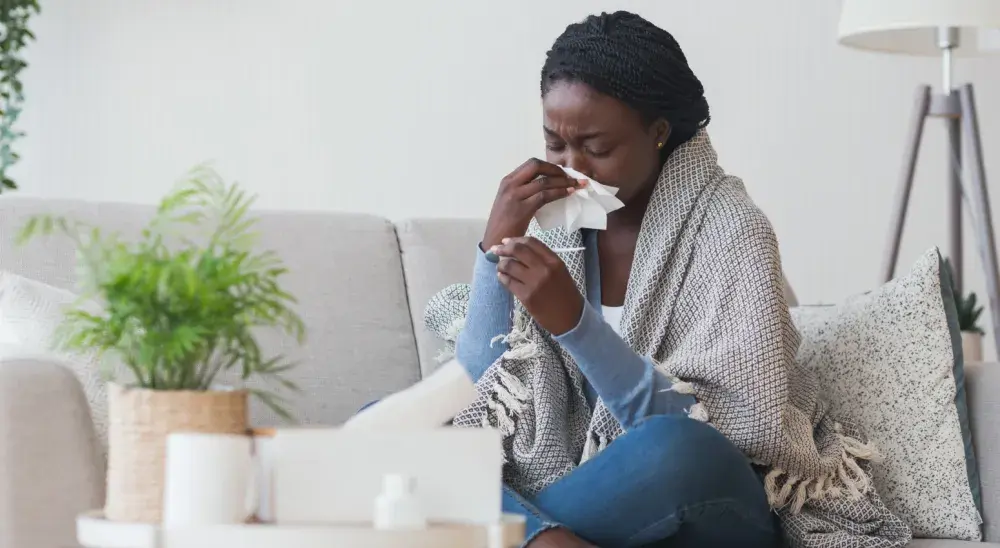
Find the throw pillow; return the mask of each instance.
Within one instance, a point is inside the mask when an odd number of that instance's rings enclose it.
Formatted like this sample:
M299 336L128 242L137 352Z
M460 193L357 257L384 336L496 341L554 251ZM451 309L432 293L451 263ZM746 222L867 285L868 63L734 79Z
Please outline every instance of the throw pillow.
M885 458L873 466L874 482L886 505L912 527L914 537L981 540L981 518L972 492L979 485L969 431L963 431L960 415L965 414L964 382L957 322L949 322L946 284L942 284L941 258L936 249L923 254L908 273L871 292L850 298L838 306L793 308L792 317L803 338L798 355L802 363L816 371L830 401L831 411L863 429Z
M107 402L105 381L101 378L99 361L94 355L82 355L56 350L53 337L56 329L62 321L64 310L78 300L73 293L7 272L0 271L0 359L39 359L59 362L71 369L82 385L90 405L92 418L102 447L107 447Z

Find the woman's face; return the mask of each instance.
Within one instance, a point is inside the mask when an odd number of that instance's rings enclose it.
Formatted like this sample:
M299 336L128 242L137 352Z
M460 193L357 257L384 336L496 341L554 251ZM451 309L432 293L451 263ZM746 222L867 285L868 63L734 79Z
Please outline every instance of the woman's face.
M543 97L543 128L545 135L548 161L558 165L570 167L587 175L598 182L619 188L618 197L626 204L655 181L660 169L660 156L659 143L665 143L669 133L669 125L663 119L650 124L644 122L638 112L617 99L600 93L582 82L556 82Z

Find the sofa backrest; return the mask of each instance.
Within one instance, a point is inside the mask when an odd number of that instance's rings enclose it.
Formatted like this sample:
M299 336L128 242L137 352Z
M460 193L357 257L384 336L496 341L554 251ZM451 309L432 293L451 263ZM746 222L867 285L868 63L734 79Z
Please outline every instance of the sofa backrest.
M455 219L418 219L398 223L397 229L411 314L422 371L425 375L433 370L439 363L439 353L443 346L439 339L424 328L423 315L427 303L432 296L448 285L456 283L468 283L471 279L477 246L482 237L486 221Z
M362 404L406 387L421 377L396 231L389 221L373 216L334 213L260 212L261 248L275 250L290 269L285 279L286 289L299 299L297 309L308 327L308 341L300 348L290 338L263 332L260 341L265 354L284 354L301 364L287 375L301 387L303 393L289 395L290 409L300 422L310 424L337 424L357 410ZM5 196L0 201L0 268L71 291L76 283L74 251L66 237L41 238L22 247L13 244L14 235L30 215L43 214L64 215L108 229L121 231L124 235L137 234L154 209L147 206L31 199ZM256 401L251 407L253 425L278 425L281 421Z

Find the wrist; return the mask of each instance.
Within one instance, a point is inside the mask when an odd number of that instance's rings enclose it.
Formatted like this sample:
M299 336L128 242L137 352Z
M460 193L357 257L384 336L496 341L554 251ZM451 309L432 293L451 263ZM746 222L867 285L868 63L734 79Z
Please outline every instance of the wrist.
M575 300L571 300L571 304L565 308L566 312L558 320L549 331L553 336L558 337L562 336L574 330L579 324L582 318L584 311L585 301L582 295L577 292Z
M484 252L488 251L492 247L501 245L503 236L495 236L489 233L486 233L483 238L480 244L481 250Z

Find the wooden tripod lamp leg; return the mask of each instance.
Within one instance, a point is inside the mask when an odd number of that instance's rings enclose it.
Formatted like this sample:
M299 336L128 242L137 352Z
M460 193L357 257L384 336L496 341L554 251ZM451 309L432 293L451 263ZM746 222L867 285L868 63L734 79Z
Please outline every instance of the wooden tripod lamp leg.
M882 281L887 282L894 277L909 200L912 188L919 151L925 120L929 112L931 95L931 87L924 85L917 89L907 142L901 179L898 187L882 271Z
M976 110L972 84L966 84L961 89L962 121L971 177L971 207L974 217L976 236L985 276L994 337L996 348L1000 351L1000 278L992 217Z

